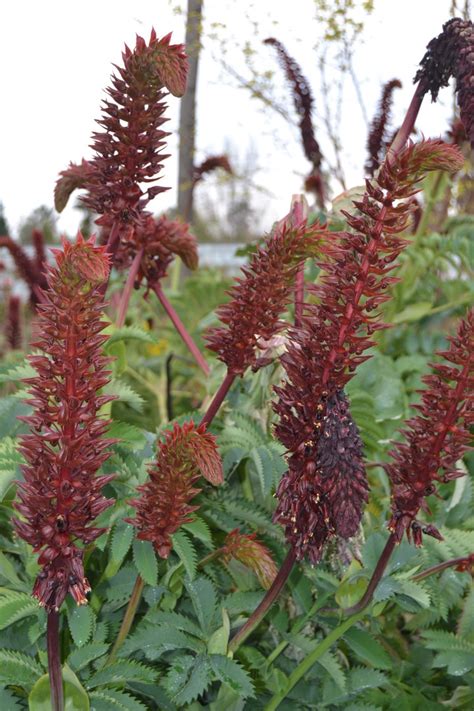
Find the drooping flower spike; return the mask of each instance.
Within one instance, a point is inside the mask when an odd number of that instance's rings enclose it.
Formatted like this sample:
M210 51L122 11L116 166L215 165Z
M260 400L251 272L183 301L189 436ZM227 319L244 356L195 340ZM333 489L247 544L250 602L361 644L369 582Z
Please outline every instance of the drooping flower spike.
M136 509L136 516L128 521L138 528L137 538L151 541L158 555L163 558L167 558L172 548L172 536L183 524L192 520L192 513L199 507L191 501L201 490L196 484L201 476L214 485L220 485L223 480L222 464L218 451L214 436L206 432L203 426L196 427L192 421L181 425L175 424L172 430L165 432L164 440L159 443L156 458L149 470L149 480L137 489L141 492L140 498L130 502Z
M108 278L109 260L103 247L95 246L93 238L85 242L80 233L74 244L64 242L63 251L55 250L56 266L47 269L48 288L39 307L38 331L41 335L32 346L41 350L43 354L29 356L29 361L38 373L27 381L33 413L23 419L32 430L20 438L20 449L27 463L22 467L24 481L18 483L17 501L13 504L21 516L13 521L17 533L38 552L41 568L32 593L48 611L58 609L69 592L79 605L87 602L86 595L90 587L83 570L83 548L77 544L93 542L104 530L93 525L95 518L114 502L102 496L101 489L113 476L96 476L96 472L109 455L106 450L113 441L103 436L109 423L98 415L100 408L112 398L99 393L109 379L108 363L110 359L102 356L101 347L107 337L100 334L107 324L101 320L101 312L104 307L101 286Z
M15 295L11 295L8 300L7 313L5 323L5 337L9 347L14 350L21 348L22 340L21 317L21 301L19 297Z
M372 177L380 164L383 157L383 152L388 138L387 131L390 120L390 115L394 88L401 88L402 84L398 79L394 79L383 85L382 95L377 112L371 124L367 142L368 158L365 167L368 175Z
M424 92L430 91L434 102L436 101L439 91L443 86L447 86L451 77L455 77L457 98L462 122L471 145L474 149L474 26L472 21L458 18L453 18L443 25L443 32L427 44L427 51L421 61L419 69L415 77L415 81L421 81Z
M396 258L408 242L397 235L407 227L411 209L409 201L416 192L420 177L428 170L438 169L457 170L464 160L458 150L437 140L408 145L393 162L385 162L374 181L366 181L367 191L362 200L354 203L359 214L345 214L352 232L333 233L322 245L321 275L319 285L308 288L319 301L318 305L307 305L300 326L291 330L287 350L281 359L286 372L286 382L275 390L279 398L274 407L281 419L274 430L289 452L288 471L281 480L277 493L279 502L274 518L284 525L287 538L299 560L307 554L313 564L319 560L325 543L332 535L351 536L357 530L367 494L360 440L343 391L358 365L369 358L363 353L375 343L371 337L376 330L387 327L380 320L379 306L388 299L387 288L397 280L389 274L396 266Z
M440 534L433 525L420 522L417 517L420 510L429 511L425 498L436 493L436 482L446 482L464 475L464 471L457 468L457 464L468 448L471 438L470 429L474 423L474 309L461 321L456 335L451 338L448 350L439 353L443 360L432 365L433 373L423 378L427 387L421 391L422 397L420 404L414 406L420 413L408 420L402 432L403 440L396 443L390 453L392 461L384 466L392 484L392 514L389 527L399 543L405 532L417 545L421 545L423 533L439 538Z

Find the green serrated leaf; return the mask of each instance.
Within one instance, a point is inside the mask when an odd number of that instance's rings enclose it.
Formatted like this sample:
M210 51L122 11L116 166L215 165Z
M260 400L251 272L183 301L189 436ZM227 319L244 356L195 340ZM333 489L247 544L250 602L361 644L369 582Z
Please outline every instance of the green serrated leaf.
M126 383L115 378L108 383L103 389L104 394L113 395L118 400L127 404L138 412L143 411L144 400L141 396Z
M448 673L454 676L461 676L474 669L474 653L471 653L463 651L445 651L437 654L433 662L433 667L447 667Z
M120 440L120 446L129 448L135 451L144 447L147 442L145 435L139 427L116 420L114 420L109 427L107 435L112 438Z
M186 531L196 538L204 543L212 543L212 536L211 531L207 523L203 519L197 518L193 521L182 525L182 530Z
M147 707L140 701L130 694L114 689L105 689L98 691L94 691L90 693L90 699L92 704L91 711L147 711Z
M389 683L389 681L385 674L377 670L357 667L349 671L347 680L348 682L348 690L352 693L359 693L364 690L372 688L378 688Z
M114 527L111 537L111 552L113 561L117 564L121 564L127 553L132 543L134 532L134 527L130 524L124 524L120 523Z
M29 691L36 680L36 679L44 673L43 668L38 664L34 658L28 655L15 651L0 649L0 683L7 685L13 685L20 686Z
M95 621L94 613L89 605L76 606L71 600L67 607L67 615L70 632L75 644L79 647L83 646L90 639Z
M471 588L465 599L462 612L458 622L457 631L458 635L474 643L474 585L471 584Z
M70 667L77 671L79 671L87 666L91 662L105 655L108 650L110 645L107 643L93 642L74 650L69 656L67 661Z
M188 576L192 581L194 578L196 573L197 559L197 554L195 549L188 536L182 531L177 531L172 537L173 545L173 549L177 554L183 564Z
M41 610L37 600L30 595L23 593L11 591L11 593L0 596L0 629L4 629L15 622L23 618L39 613Z
M209 661L207 657L203 655L198 655L197 657L183 656L174 662L165 680L165 687L172 701L180 708L194 700L207 689L211 681L211 677Z
M154 344L157 342L155 337L150 332L146 331L135 325L129 326L123 326L118 328L111 324L104 330L104 334L109 336L104 347L107 351L111 345L120 341L129 340L136 340L150 344Z
M146 583L152 586L157 586L158 566L155 551L151 542L147 541L135 540L133 543L133 556L136 567L140 575Z
M223 607L222 612L222 616L223 622L222 626L215 631L211 636L208 643L208 654L215 654L226 655L230 632L230 620L227 612Z
M64 711L89 711L90 707L89 699L87 694L74 672L65 664L62 670L64 692ZM51 711L52 707L49 674L44 674L35 684L30 693L28 699L28 703L29 711Z
M250 676L239 663L234 660L222 655L211 655L209 659L212 670L218 679L229 686L233 691L239 694L242 698L255 697L254 688Z
M101 669L92 675L87 681L87 688L93 688L98 686L120 684L136 681L147 683L155 683L157 672L150 667L137 661L130 661L120 660Z
M214 586L210 580L204 577L199 577L194 580L185 579L185 585L187 590L200 625L204 632L209 632L211 627L217 602L216 592Z
M387 670L392 668L392 662L389 656L381 644L374 639L369 633L362 629L352 628L343 636L349 647L356 653L359 658L379 669Z

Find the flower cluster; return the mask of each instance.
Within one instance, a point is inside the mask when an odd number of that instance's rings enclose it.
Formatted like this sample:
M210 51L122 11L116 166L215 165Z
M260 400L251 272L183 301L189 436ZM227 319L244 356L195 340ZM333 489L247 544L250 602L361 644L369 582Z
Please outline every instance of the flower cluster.
M472 21L453 18L443 25L443 31L427 45L427 51L420 63L420 68L415 77L415 81L419 81L422 92L430 91L433 99L436 100L440 87L447 86L451 77L456 78L456 89L461 118L472 147L474 147L474 27Z
M278 572L276 565L269 550L265 545L258 541L255 534L244 534L240 533L239 529L235 529L226 536L222 550L222 558L225 563L229 563L233 559L238 561L253 572L256 576L264 589L268 589L271 585Z
M300 327L291 330L287 351L281 358L287 378L283 386L276 389L278 399L274 408L281 417L275 432L290 453L288 473L284 475L277 493L279 502L275 517L285 525L287 537L300 559L307 553L312 562L318 561L326 537L339 531L344 536L357 529L366 492L357 433L341 391L352 376L357 366L368 358L363 352L373 345L372 333L386 326L380 320L378 307L388 299L387 289L396 279L390 275L397 257L407 242L397 236L408 224L411 209L408 202L415 192L421 175L426 171L436 169L457 170L463 159L458 150L439 141L425 141L406 146L395 161L384 162L375 181L367 181L367 191L361 201L353 202L359 214L346 214L347 221L352 230L333 234L322 246L321 278L318 286L310 288L320 303L307 305ZM341 461L330 467L332 473L324 484L327 461L324 455L326 437L329 441L341 439ZM345 486L328 482L339 471ZM334 503L341 491L341 508ZM332 430L325 434L326 426ZM346 504L353 500L352 508Z
M307 158L313 165L314 169L319 169L321 164L322 156L319 145L315 137L312 122L312 115L313 99L311 89L298 64L289 54L281 42L271 37L264 40L264 43L275 47L281 64L292 89L295 107L300 119L300 127L304 151Z
M146 279L148 285L152 287L166 275L167 268L177 255L181 258L186 266L193 271L198 267L198 255L196 238L189 231L189 225L175 220L171 220L164 216L157 218L147 215L134 230L123 236L120 246L116 253L116 265L118 269L128 269L138 251L143 249L143 254L137 274L136 284L140 284L142 279Z
M389 124L391 107L394 88L401 88L402 84L398 79L394 79L384 84L380 103L377 112L371 124L367 142L368 158L365 167L368 175L373 176L381 163L382 155L387 139L387 128Z
M109 380L108 359L101 354L101 347L106 338L100 333L107 324L99 319L103 304L101 286L108 277L109 261L103 249L94 245L93 239L86 242L79 233L76 244L64 243L64 251L55 250L57 267L48 269L47 279L49 287L39 308L39 340L31 345L43 351L41 355L33 355L28 358L38 374L27 380L33 413L22 419L31 426L31 432L22 436L20 449L27 463L23 466L24 481L18 483L18 499L14 506L23 518L14 520L16 532L40 554L38 561L42 567L32 592L48 610L57 610L69 592L79 605L86 602L86 594L90 589L83 570L83 550L76 542L90 543L104 531L92 525L94 519L112 503L101 494L101 489L113 476L93 476L108 456L106 449L113 441L103 437L109 423L98 416L99 409L112 398L98 393Z
M304 259L318 253L322 230L320 225L307 226L304 222L295 225L289 220L284 220L276 226L273 233L267 238L264 247L259 247L251 257L248 265L242 268L243 276L230 291L231 300L216 311L224 326L210 330L207 336L208 347L218 354L219 359L226 364L231 374L242 375L248 367L258 365L258 348L284 327L284 323L280 320L280 316L290 301L297 272Z
M56 207L63 208L73 190L78 187L87 189L86 195L82 198L85 205L101 216L97 223L106 226L119 225L121 232L139 223L148 202L165 188L159 186L145 187L155 180L165 158L163 150L168 133L163 130L166 89L176 96L182 96L186 87L187 62L183 45L170 45L170 34L158 40L153 29L148 44L139 36L133 51L126 47L123 53L123 67L118 69L118 75L112 75L112 87L107 90L110 98L104 101L102 120L98 122L103 130L93 134L94 158L78 165L72 164L61 175L55 190Z
M468 448L470 440L470 428L474 422L474 309L459 324L456 336L450 339L449 350L438 354L444 359L432 365L434 372L423 379L428 388L422 391L421 403L415 406L420 413L409 420L402 432L404 440L396 443L390 454L393 460L385 468L392 484L392 516L389 526L398 541L402 540L405 530L409 538L413 537L415 544L420 545L423 533L441 538L435 527L418 521L417 516L420 509L427 511L426 497L436 493L436 481L443 482L462 476L464 472L456 468L456 464Z
M201 426L195 427L193 421L182 425L175 424L172 430L165 432L165 439L159 444L156 459L149 471L149 480L138 488L142 497L131 502L136 509L136 516L128 521L138 528L138 539L151 541L158 555L164 558L168 557L172 547L172 535L185 523L191 520L190 515L199 507L189 502L201 491L196 485L201 475L215 486L223 482L222 465L214 437L205 431L205 427Z

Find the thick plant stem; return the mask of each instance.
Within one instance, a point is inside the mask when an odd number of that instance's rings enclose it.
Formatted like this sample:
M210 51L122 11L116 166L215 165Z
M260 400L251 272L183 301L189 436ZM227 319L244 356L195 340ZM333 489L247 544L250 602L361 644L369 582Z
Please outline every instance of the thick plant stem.
M139 574L136 579L134 587L119 631L111 651L104 666L111 664L114 661L118 651L127 637L132 625L141 597L145 583Z
M354 614L337 627L331 631L325 639L315 647L295 669L288 679L285 690L274 695L265 708L265 711L274 711L286 697L294 687L304 676L315 663L322 657L325 652L329 650L333 643L339 639L355 624L364 617L364 612L359 612L358 614Z
M121 295L116 322L116 326L120 328L124 325L127 311L134 285L144 250L141 248L137 253L133 261L128 274L125 286Z
M375 590L379 583L386 568L397 543L396 537L394 533L391 533L381 554L365 592L361 599L353 606L344 610L345 615L354 615L364 610L371 601Z
M387 152L385 160L389 162L393 161L404 147L414 127L425 93L425 87L422 79L417 85L403 122Z
M211 423L232 385L236 377L234 373L227 372L227 373L222 383L210 404L200 423L206 425L206 428Z
M429 195L428 195L418 227L415 234L415 239L426 233L433 210L438 201L440 192L443 185L446 186L444 182L445 174L443 171L439 171L437 175Z
M278 573L263 599L244 625L234 636L229 644L229 651L234 653L238 648L260 623L263 618L278 596L286 582L293 568L296 558L294 551L290 549Z
M185 344L199 366L207 377L210 373L210 368L203 356L187 331L181 320L171 304L166 297L159 283L153 286L153 289L159 300L176 329Z
M64 711L64 696L59 643L59 612L54 610L47 613L47 643L48 663L51 697L52 711Z

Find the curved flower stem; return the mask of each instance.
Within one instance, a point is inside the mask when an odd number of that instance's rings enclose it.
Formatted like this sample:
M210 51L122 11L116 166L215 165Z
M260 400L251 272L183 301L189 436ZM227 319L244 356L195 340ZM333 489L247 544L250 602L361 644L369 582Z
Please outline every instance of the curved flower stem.
M141 598L145 583L143 579L138 575L124 616L122 622L120 629L115 640L114 644L104 665L107 666L113 662L119 650L126 638L129 632Z
M200 351L192 339L178 315L171 304L166 297L159 283L156 283L152 288L183 341L196 361L199 366L207 377L210 373L210 368Z
M230 642L228 648L229 652L235 653L238 648L260 623L263 618L278 596L289 576L297 557L291 548L271 586L262 600L255 610L244 625L234 636Z
M136 278L144 250L142 247L137 253L133 261L128 274L125 286L122 292L119 305L116 322L116 326L120 328L124 325L127 311Z
M275 694L265 708L265 711L274 711L286 697L288 694L310 669L336 641L342 637L346 631L364 617L365 612L360 612L351 616L330 632L324 640L318 644L312 652L308 654L305 658L295 669L289 677L285 690Z
M206 427L211 423L232 385L236 377L236 375L228 371L222 383L211 402L200 423L206 425Z
M447 560L426 569L412 576L412 581L420 581L432 575L442 572L448 568L460 565L466 565L466 571L469 567L474 566L474 553L471 553L470 555Z
M386 568L397 543L396 537L394 533L391 533L380 556L366 590L359 602L349 608L344 609L344 615L351 615L351 616L364 610L371 601L375 590L379 583Z
M59 612L53 610L47 613L47 642L48 666L50 683L52 711L64 711L64 695L59 644Z

